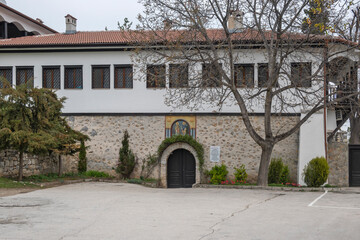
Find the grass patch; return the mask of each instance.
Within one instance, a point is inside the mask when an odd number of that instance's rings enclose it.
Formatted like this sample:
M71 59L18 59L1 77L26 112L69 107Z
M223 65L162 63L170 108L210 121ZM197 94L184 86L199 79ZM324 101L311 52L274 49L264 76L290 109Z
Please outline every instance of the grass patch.
M106 179L113 178L113 177L108 174L104 172L96 171L86 171L88 172L80 173L67 173L60 176L54 173L35 175L33 175L28 177L24 177L24 181L27 182L31 181L32 182L51 182L56 181L73 180L91 178L108 178Z
M11 179L4 178L0 178L0 188L38 188L39 186L32 183L26 182L21 182L15 181Z

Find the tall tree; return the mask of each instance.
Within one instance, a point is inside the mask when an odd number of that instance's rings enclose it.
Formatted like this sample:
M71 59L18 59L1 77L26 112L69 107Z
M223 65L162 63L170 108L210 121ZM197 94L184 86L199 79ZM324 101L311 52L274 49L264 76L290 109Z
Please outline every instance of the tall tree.
M38 155L48 154L54 151L58 151L65 148L69 148L68 153L76 149L74 144L76 140L82 138L86 139L88 137L73 130L68 126L66 122L61 116L61 110L63 106L64 98L58 99L54 91L46 89L29 88L25 85L14 88L8 85L0 89L0 150L13 149L19 151L19 171L18 178L20 182L23 176L24 154L26 153Z
M142 43L142 48L147 51L138 51L137 61L142 64L183 63L191 76L186 88L168 88L166 103L174 107L186 106L191 109L197 109L206 105L220 109L224 106L234 104L238 106L246 129L253 140L260 146L262 150L258 175L258 185L267 185L269 163L275 145L296 132L314 114L329 104L326 100L324 77L324 67L328 60L341 52L346 55L348 51L352 51L354 46L343 44L327 44L338 41L330 37L301 33L305 9L310 5L308 0L181 0L141 0L146 9L139 19L142 26L139 30L146 31L146 35L135 31L133 36ZM274 117L293 112L304 112L301 119L292 126L288 126L278 129L274 128ZM259 64L259 81L257 87L249 75L253 75L253 69L237 68L236 64L243 63L244 56L250 59L258 58L265 64ZM251 116L255 111L264 113L262 129L255 128L255 120ZM166 71L160 71L147 72L143 74L153 74L155 79Z
M304 33L317 34L322 35L326 34L326 31L329 24L329 14L328 10L329 6L329 1L327 0L309 0L308 4L308 8L304 10L306 17L303 19L302 30Z

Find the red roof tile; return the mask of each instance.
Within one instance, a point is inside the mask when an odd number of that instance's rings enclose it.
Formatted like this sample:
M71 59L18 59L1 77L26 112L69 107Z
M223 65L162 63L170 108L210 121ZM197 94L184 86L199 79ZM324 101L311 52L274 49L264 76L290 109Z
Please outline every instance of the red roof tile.
M183 43L191 43L190 39L197 42L206 42L203 36L199 32L179 30L181 31L171 30L173 31L159 31L155 32L145 31L110 31L88 32L78 32L74 34L58 34L60 33L46 35L22 37L18 38L0 40L0 48L4 48L15 47L19 48L24 47L39 47L62 46L99 46L122 45L135 45L146 42L153 42L164 43L164 39L169 42L174 41L179 41ZM326 38L327 40L347 44L354 44L352 43L340 38L334 38L330 36L323 36L315 35L307 36L303 34L284 34L282 37L283 40L305 40L309 42L323 42ZM244 43L262 43L262 38L258 31L252 30L245 30L245 31L233 34L232 36L232 40ZM226 36L223 30L215 29L211 29L206 31L211 41L224 41ZM271 32L265 32L265 37L269 40L271 36Z

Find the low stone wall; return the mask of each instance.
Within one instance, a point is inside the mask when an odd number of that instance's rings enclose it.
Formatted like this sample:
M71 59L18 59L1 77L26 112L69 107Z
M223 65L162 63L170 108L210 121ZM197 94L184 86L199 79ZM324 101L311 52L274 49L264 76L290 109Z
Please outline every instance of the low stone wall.
M24 154L24 161L23 172L24 176L28 176L32 175L52 173L57 173L59 164L58 163L58 156L55 155L51 156L37 156L26 154ZM0 151L0 176L15 177L18 175L19 163L18 159L19 155L17 151L9 150L5 151ZM62 172L77 172L77 161L72 157L62 157L63 161Z
M343 142L332 142L328 144L328 156L329 172L330 170L328 181L329 184L341 187L345 187L349 186L349 173L348 148L348 144Z

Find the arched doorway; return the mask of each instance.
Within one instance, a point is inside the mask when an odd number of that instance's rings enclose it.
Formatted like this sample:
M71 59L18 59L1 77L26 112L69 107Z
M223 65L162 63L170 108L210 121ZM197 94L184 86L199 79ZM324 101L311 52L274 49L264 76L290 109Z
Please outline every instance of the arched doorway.
M167 168L167 188L191 188L196 181L196 162L194 156L188 150L182 149L177 149L171 153L168 159Z

